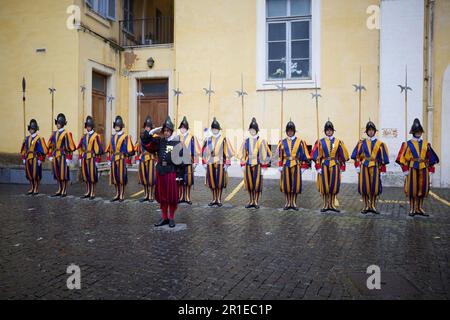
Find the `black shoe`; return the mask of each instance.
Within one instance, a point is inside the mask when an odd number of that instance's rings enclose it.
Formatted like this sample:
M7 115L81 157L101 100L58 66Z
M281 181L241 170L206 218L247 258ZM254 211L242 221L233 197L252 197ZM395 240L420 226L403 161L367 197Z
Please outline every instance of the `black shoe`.
M224 205L222 203L218 202L216 204L218 207L222 207Z
M330 208L331 211L338 213L340 213L340 210L335 208Z
M146 202L150 199L144 198L143 198L138 201L141 203Z
M28 195L33 195L33 191L29 191L25 194Z
M371 211L373 214L377 214L377 215L381 213L375 209L371 209Z
M170 219L169 222L169 226L170 228L174 228L175 226L175 221L172 219Z
M57 193L50 196L53 198L58 197L61 197L61 193Z
M63 194L61 194L61 198L63 198L67 197L67 193Z
M31 195L34 196L40 195L39 194L39 192L35 192Z
M286 205L286 206L283 207L283 210L287 211L288 209L289 211L290 207Z
M95 196L91 196L90 195L89 200L94 200L95 198Z
M331 209L325 208L320 209L320 212L323 213L324 213L330 210Z
M112 199L111 198L110 202L115 202L119 201L119 198L117 197Z
M91 197L88 195L84 195L79 197L81 198L79 199L85 199Z
M257 204L253 206L255 209L260 209L260 206Z
M148 202L152 203L156 200L153 199L148 199Z
M299 208L295 206L292 206L291 209L293 209L295 211L299 211Z
M120 199L118 200L120 203L124 202L124 199Z
M414 212L410 212L409 215L409 216L414 217L415 215L415 213Z
M424 212L423 212L419 214L425 217L429 217L429 214L428 214Z
M368 210L367 209L363 209L362 211L361 209L361 214L367 214L368 212Z
M244 207L247 209L254 207L254 205L253 204L249 204Z
M192 205L192 201L188 201L186 202L188 205Z
M210 207L212 207L216 205L216 202L211 202L207 205Z
M169 224L169 219L163 219L161 218L159 222L153 225L156 227L159 227Z

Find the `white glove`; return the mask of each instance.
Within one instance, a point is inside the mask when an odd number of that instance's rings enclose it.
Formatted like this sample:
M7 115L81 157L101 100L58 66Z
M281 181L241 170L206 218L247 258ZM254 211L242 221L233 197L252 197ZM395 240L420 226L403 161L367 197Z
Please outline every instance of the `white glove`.
M136 163L139 167L140 164L140 160L136 160Z
M110 168L111 166L111 161L108 161L107 163Z
M321 168L317 170L318 175L319 174L322 174L322 169Z
M407 175L408 177L409 171L404 171L403 174L406 178Z
M245 166L241 166L241 169L244 173L245 170Z
M69 167L72 161L68 159L66 159L66 163Z
M53 161L53 157L49 156L51 157L48 158L51 163Z
M98 167L98 162L95 162L95 165L97 169Z
M204 169L207 170L207 164L203 164Z
M382 177L384 177L386 174L386 172L381 172L380 175Z
M197 169L198 163L194 163L196 164L193 164L193 169L195 172L196 167Z
M301 171L302 175L307 169L306 168L302 168Z
M430 175L434 175L434 172L429 172Z
M39 160L37 161L39 166L42 164L41 160Z
M229 165L224 165L224 169L226 173L227 172Z
M77 159L79 160L79 164L81 167L82 163L82 159L81 158Z
M360 171L360 167L356 167L356 171L359 175Z
M27 163L26 162L25 158L24 160L23 158L23 164Z
M159 127L157 128L152 129L149 133L150 133L150 135L156 134L154 133L159 132L160 132L162 128L163 127Z
M278 171L281 172L283 171L283 167L278 167Z

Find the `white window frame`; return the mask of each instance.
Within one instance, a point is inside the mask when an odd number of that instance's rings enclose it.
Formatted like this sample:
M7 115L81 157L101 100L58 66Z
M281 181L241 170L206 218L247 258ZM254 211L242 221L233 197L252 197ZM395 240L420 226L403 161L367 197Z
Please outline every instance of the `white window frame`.
M107 20L115 21L117 16L117 0L86 0L85 2L92 12ZM114 2L114 13L111 14L110 9L110 2Z
M293 89L314 88L317 80L317 86L320 87L320 57L321 41L320 37L321 19L320 14L321 0L311 0L310 47L310 59L311 79L300 78L284 79L284 86L288 89ZM268 23L266 17L267 4L266 0L257 0L257 42L256 46L257 50L256 77L256 84L257 90L272 90L276 89L276 85L280 85L281 79L269 79L268 70ZM288 51L290 54L290 41L287 40ZM302 19L292 19L292 22L298 21L302 21ZM289 24L287 24L287 33L290 33ZM288 65L286 73L290 75L289 67Z

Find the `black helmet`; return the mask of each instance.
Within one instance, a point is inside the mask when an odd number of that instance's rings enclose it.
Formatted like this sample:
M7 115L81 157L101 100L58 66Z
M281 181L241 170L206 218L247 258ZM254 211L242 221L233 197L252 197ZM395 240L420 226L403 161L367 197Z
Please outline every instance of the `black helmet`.
M328 120L325 124L324 128L324 132L325 132L330 129L331 130L334 132L335 131L334 126L332 122Z
M366 125L366 132L365 130L366 134L367 134L370 129L372 129L376 132L378 131L375 125L372 121L369 121Z
M257 119L253 117L249 126L249 130L252 129L253 129L257 132L259 132L259 128L258 124L256 120Z
M150 127L152 130L153 126L152 120L150 116L147 116L144 122L143 126L144 130L146 127Z
M290 130L294 131L295 134L296 131L296 127L293 121L291 120L287 123L286 128L286 134L288 131L292 131Z
M120 129L122 129L126 126L125 125L121 116L116 116L115 120L113 124L114 129L116 127L120 127Z
M33 120L30 120L30 122L28 126L28 132L31 129L33 129L35 132L39 130L39 127L37 121L35 119L31 119Z
M62 113L60 113L55 120L55 125L60 124L63 128L67 123L66 118L64 114Z
M88 127L92 127L90 128L94 129L95 125L93 118L91 116L87 116L85 123L85 130Z
M170 117L171 116L168 116L165 121L162 127L162 131L167 128L168 129L172 131L174 131L174 125Z
M424 130L419 119L417 118L415 118L412 126L410 132L410 134L414 134L418 132L424 132Z
M215 117L214 116L213 121L211 125L211 129L214 129L221 130L221 128L219 123Z
M188 131L189 129L189 124L187 120L186 116L184 116L180 124L178 129L181 129L183 127L187 129Z

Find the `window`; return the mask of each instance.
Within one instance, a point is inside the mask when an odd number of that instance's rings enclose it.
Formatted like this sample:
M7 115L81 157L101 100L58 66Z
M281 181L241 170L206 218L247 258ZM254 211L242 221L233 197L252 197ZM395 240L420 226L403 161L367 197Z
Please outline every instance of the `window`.
M133 22L134 18L133 9L133 1L131 0L124 0L123 3L123 15L124 19L123 24L123 30L131 34L135 33L134 32L134 26Z
M89 8L96 13L102 17L106 19L115 21L116 17L116 0L85 0L86 3Z
M266 68L266 80L281 79L311 79L311 23L312 19L311 10L311 0L266 0L266 29L267 33L266 40L267 63Z

